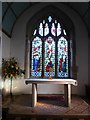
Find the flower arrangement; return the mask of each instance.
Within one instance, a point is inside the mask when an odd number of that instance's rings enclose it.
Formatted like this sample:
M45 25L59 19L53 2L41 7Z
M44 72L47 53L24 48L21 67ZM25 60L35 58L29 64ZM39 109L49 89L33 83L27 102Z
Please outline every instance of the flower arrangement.
M10 94L12 98L12 79L15 78L16 80L17 76L22 76L22 72L24 75L24 71L20 69L20 67L17 61L14 57L11 58L7 60L3 59L2 60L2 77L4 80L4 82L6 78L7 80L9 78L11 80L10 89Z
M2 62L2 77L4 80L8 78L10 78L12 81L12 79L18 77L16 76L21 76L21 70L18 63L17 62L14 57L12 58L11 58L7 60L3 59Z

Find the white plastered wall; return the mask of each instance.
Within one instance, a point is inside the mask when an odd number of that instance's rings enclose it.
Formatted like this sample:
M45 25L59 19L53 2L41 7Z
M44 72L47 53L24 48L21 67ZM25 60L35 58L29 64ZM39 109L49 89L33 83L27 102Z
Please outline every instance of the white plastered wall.
M10 44L11 38L9 38L6 34L2 33L2 58L8 59L9 57L10 59Z
M76 48L76 63L78 67L78 77L77 75L78 86L76 87L72 87L72 93L75 94L84 95L85 93L85 84L89 83L88 82L88 37L87 30L82 20L73 10L62 4L58 4L57 2L56 7L60 9L64 12L64 13L68 15L73 22L75 28L75 32ZM13 56L19 60L20 65L24 70L24 65L25 49L26 31L26 27L27 23L30 19L36 13L44 7L51 3L47 3L45 4L41 3L41 5L37 4L26 11L20 17L17 21L15 25L12 34L11 43L11 47L10 49L12 58ZM58 94L63 93L63 85L39 85L38 88L38 93L41 94ZM27 94L31 93L31 85L26 86L25 83L24 79L22 78L23 79L18 79L13 81L13 93L27 93Z
M2 31L0 29L0 91L2 89L2 85L1 74L2 68L1 70L2 66Z

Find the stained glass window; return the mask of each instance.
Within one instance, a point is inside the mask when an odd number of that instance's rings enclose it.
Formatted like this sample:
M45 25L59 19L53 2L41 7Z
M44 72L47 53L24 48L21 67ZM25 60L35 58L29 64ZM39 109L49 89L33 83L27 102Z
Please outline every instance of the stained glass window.
M61 33L61 27L59 22L57 25L57 35L58 37Z
M55 25L56 24L52 23L51 31L52 35L56 36L56 30Z
M58 65L57 69L58 77L68 77L68 47L67 40L63 37L61 37L58 42L58 57L57 55L58 61Z
M34 29L33 35L33 39L31 44L32 46L31 65L31 76L36 77L47 77L51 76L51 77L68 78L69 76L69 72L68 68L69 64L68 58L69 52L69 43L67 39L67 34L65 28L64 30L59 20L53 18L55 17L49 16L48 17L40 21L41 22L37 25L38 27Z
M48 35L49 34L49 30L48 23L46 23L45 26L44 32L44 36Z
M40 23L39 29L39 33L42 37L43 35L43 25L44 24Z
M49 36L46 40L45 43L45 55L44 59L45 57L44 66L44 75L47 76L55 76L55 43L53 38Z
M32 76L41 76L42 70L42 42L40 38L38 37L34 38L34 40L32 42L32 67L31 69L32 71L31 70Z

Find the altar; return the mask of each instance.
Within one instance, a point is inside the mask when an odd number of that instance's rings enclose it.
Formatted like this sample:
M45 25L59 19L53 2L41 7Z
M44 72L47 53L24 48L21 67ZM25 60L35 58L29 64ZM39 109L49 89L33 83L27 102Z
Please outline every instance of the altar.
M35 78L27 78L29 79L25 79L25 81L26 85L31 84L32 84L32 107L35 107L37 102L37 85L40 84L59 84L64 85L64 93L65 103L67 107L70 107L71 103L71 85L77 86L77 80L71 79L47 79L49 78L45 79L43 79L39 78L41 79L37 78L39 79Z

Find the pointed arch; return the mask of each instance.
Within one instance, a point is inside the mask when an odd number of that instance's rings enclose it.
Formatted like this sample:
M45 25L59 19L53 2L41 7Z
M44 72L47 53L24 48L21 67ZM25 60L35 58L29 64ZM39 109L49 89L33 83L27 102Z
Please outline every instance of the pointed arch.
M52 77L59 78L57 77L64 78L75 78L74 73L73 67L75 67L75 58L73 54L73 50L75 55L75 48L72 46L75 45L74 37L74 33L73 24L69 17L66 15L61 11L53 6L49 6L43 9L44 10L39 11L39 13L32 17L27 24L27 26L26 33L30 41L30 64L28 65L30 69L29 70L29 77L47 77L51 75ZM36 69L38 65L38 62L35 63L35 66L34 63L35 62L33 58L34 54L33 53L35 52L33 46L33 42L31 41L37 38L42 40L42 45L40 45L41 52L40 53L42 57L40 57L39 63L40 65L38 69L42 71L38 72ZM50 44L50 41L54 41L52 42ZM48 69L51 68L53 69ZM51 53L51 57L50 55ZM35 24L32 24L33 23ZM64 43L61 43L62 42ZM38 47L38 44L37 45ZM27 46L26 47L27 49ZM26 59L25 60L26 62ZM37 63L37 66L36 64ZM35 70L37 71L34 71Z

